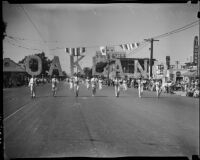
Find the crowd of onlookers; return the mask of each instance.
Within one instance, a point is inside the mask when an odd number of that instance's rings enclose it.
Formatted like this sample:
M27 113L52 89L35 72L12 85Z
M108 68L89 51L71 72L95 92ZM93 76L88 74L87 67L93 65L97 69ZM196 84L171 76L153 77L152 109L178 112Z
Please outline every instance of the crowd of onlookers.
M161 78L159 81L161 82L161 88L162 92L167 93L174 94L179 91L184 92L186 96L193 97L199 97L199 81L198 79L194 80L189 81L191 82L181 81L175 81L177 82L172 81L162 82ZM156 91L156 83L157 79L142 79L143 87L144 85L144 90L155 91ZM127 82L127 87L132 88L138 88L138 86L137 79L128 79ZM109 85L114 86L114 80L110 80ZM105 83L107 86L108 82L106 79L104 83Z

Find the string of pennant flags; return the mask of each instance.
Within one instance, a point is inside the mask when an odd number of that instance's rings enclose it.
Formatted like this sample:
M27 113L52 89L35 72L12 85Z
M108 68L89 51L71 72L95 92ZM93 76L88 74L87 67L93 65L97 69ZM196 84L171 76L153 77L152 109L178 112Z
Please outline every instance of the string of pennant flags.
M130 53L130 51L132 51L140 47L145 43L147 42L142 41L144 42L130 43L123 44L117 45L110 45L113 46L120 46L123 51ZM85 51L86 53L86 48L88 47L78 47L76 48L65 48L66 53L68 53L73 56L79 56L83 54ZM108 54L107 53L107 50L106 52L107 47L105 46L99 46L101 54L104 55Z

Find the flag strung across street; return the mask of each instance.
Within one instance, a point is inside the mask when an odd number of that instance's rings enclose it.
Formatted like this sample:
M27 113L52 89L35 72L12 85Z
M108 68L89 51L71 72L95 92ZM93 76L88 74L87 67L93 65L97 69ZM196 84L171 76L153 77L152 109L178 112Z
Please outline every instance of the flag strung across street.
M102 55L106 55L106 47L102 46L101 45L100 50L102 54Z
M126 51L126 50L130 51L135 49L139 47L140 45L140 43L126 43L128 44L124 44L120 45L121 48Z
M66 48L66 52L70 54L71 55L75 56L79 56L86 51L86 48L84 47L80 47L76 48Z
M137 49L142 47L146 42L139 42L135 43L129 43L118 45L120 44L116 45L110 45L113 46L120 46L125 52L127 51L133 51ZM87 47L78 47L76 48L65 48L65 51L71 55L75 56L79 56L83 53L85 52ZM107 55L107 47L105 46L99 46L101 54L103 55ZM127 52L129 53L131 52Z

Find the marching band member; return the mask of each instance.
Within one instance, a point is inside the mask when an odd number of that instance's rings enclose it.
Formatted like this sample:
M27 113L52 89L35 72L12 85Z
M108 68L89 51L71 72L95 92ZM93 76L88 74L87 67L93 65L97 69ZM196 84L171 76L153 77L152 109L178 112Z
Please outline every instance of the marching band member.
M36 96L35 89L36 91L36 79L34 75L32 75L32 77L29 82L29 85L28 85L30 88L31 94L31 98L35 98Z
M91 82L92 91L92 95L93 97L96 93L96 88L97 82L96 78L92 77Z
M123 90L126 91L127 89L127 82L125 78L123 81Z
M103 83L102 85L103 81L103 80L100 78L98 82L99 82L99 90L103 89L102 88Z
M88 76L86 80L86 86L88 90L90 86L90 81Z
M78 76L75 76L74 79L74 90L76 97L78 97L79 89L79 83Z
M72 76L69 80L70 89L72 90L73 88L73 81Z
M137 82L138 82L138 93L140 99L141 97L141 96L143 93L143 87L142 78L140 77Z
M120 81L117 76L114 81L115 89L115 96L118 97L119 97L120 91Z
M155 84L156 88L157 96L159 98L161 91L161 84L159 80L157 80Z
M57 89L57 85L59 82L55 75L54 75L52 79L52 88L53 96L57 95L56 94Z

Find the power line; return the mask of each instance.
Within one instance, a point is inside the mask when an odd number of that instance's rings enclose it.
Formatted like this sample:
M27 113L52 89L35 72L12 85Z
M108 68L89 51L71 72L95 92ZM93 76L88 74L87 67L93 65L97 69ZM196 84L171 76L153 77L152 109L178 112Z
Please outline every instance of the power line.
M179 28L169 32L153 37L156 39L165 38L163 37L169 36L176 33L180 32L195 26L198 25L198 21L195 21L191 23ZM44 41L39 31L35 25L32 21L29 16L25 10L23 6L21 6L27 16L34 27L40 36L43 41L43 43L47 43L50 42L54 43L54 42L58 43L62 43L63 42L55 41ZM15 40L21 40L26 41L24 40L28 40L30 39L28 39L17 37L6 35L9 38ZM59 50L67 48L65 47L57 47L50 49L48 47L48 49L53 51L54 50ZM101 45L92 45L93 46L87 46L84 48L97 48ZM106 45L107 46L118 46L121 44L115 44L113 45ZM135 51L139 49L137 49L132 52L137 52ZM142 41L141 44L145 42L143 41ZM141 47L143 48L142 46L138 47L141 48ZM33 41L33 40L29 40L31 41ZM104 45L102 45L102 46L106 46ZM24 48L26 48L25 46Z
M22 4L20 4L20 6L29 20L39 35L43 42L44 42L44 40L40 32L35 24L34 24L29 15L26 11Z
M177 33L185 30L195 26L198 25L198 21L195 21L191 23L179 28L166 33L153 37L153 39L157 39L165 37L175 33Z
M8 40L7 41L8 43L16 47L23 48L28 50L32 50L43 51L39 49L30 48L19 45L15 44Z

